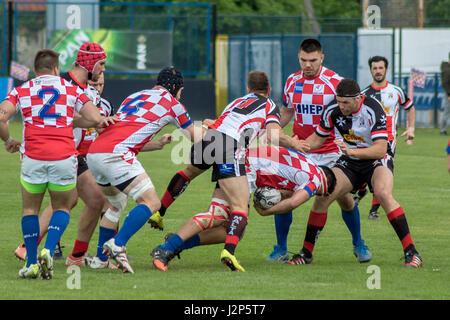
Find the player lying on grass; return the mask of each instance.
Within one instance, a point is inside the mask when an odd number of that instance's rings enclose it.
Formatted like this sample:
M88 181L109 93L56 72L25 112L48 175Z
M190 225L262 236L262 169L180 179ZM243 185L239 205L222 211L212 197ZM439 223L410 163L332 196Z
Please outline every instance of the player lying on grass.
M247 157L247 174L250 192L263 186L268 186L282 191L283 199L269 209L256 208L261 215L266 215L286 213L298 207L316 194L323 195L333 191L336 181L333 172L325 166L317 166L302 154L293 150L281 147L266 147L250 148ZM169 238L166 243L153 249L151 254L154 259L153 263L156 268L163 271L167 271L169 262L182 250L205 244L211 244L224 243L227 235L227 229L233 224L230 207L222 190L216 185L208 211L197 214L185 222L178 232ZM233 271L246 271L235 258Z
M247 90L248 94L233 101L227 105L221 115L213 124L209 125L202 140L192 146L190 163L187 168L193 174L189 177L178 174L172 179L169 185L169 190L175 185L179 187L185 185L186 177L190 180L212 167L212 181L217 181L225 194L231 208L231 222L228 228L224 248L220 255L221 262L231 269L236 269L235 262L235 251L241 237L246 228L250 193L249 193L244 161L245 157L245 149L265 130L267 134L267 139L273 143L301 151L308 151L309 147L304 142L285 135L279 124L280 118L280 112L278 107L269 97L271 91L269 78L266 73L259 71L250 71L247 78ZM154 227L162 228L162 212L157 212L149 221ZM182 193L179 188L177 192Z

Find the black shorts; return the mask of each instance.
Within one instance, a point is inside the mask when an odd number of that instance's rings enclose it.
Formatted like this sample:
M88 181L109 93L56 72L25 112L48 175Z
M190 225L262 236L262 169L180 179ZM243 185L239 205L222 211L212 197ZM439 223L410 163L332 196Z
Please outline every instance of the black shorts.
M87 163L86 158L84 156L78 155L77 158L78 161L77 176L79 176L89 169Z
M192 145L190 156L190 161L193 166L202 170L206 170L213 166L212 178L211 179L213 182L222 179L246 175L245 164L245 146L241 146L235 139L213 129L208 129L202 140Z
M374 170L379 166L383 166L389 168L393 173L394 165L394 158L390 154L386 154L383 159L375 160L355 160L348 157L344 155L339 158L336 163L334 167L340 168L348 178L352 184L353 188L352 193L354 193L361 188L367 183L371 192L374 192L371 184L371 180Z

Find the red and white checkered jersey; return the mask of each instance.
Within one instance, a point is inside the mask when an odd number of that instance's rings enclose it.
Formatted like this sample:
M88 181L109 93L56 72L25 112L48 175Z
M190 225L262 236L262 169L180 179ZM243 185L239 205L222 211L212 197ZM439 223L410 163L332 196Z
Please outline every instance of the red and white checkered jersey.
M386 124L388 135L388 139L391 143L391 148L394 152L396 141L397 132L396 128L398 119L398 115L400 107L406 110L410 109L413 105L412 99L409 99L407 95L403 89L391 83L387 82L386 86L377 88L373 87L372 84L370 85L362 91L362 94L372 97L380 102L386 114Z
M316 127L319 125L322 112L327 105L336 98L336 88L338 84L343 78L333 71L322 66L318 75L313 78L308 78L304 76L302 71L290 75L285 83L283 99L283 105L288 108L294 108L295 114L293 129L293 133L301 140L305 139L315 132ZM334 142L334 133L325 142L321 147L311 152L316 153L322 153L339 152L339 149Z
M269 146L271 147L258 147L249 149L247 158L250 171L256 171L256 187L259 188L265 186L269 186L278 190L282 189L295 191L303 189L309 193L311 198L321 186L322 181L325 181L323 173L315 163L304 155L294 150L282 147Z
M242 97L236 99L226 106L221 115L209 128L211 128L221 132L239 141L244 137L248 138L246 145L247 146L252 143L267 123L273 122L280 123L280 111L278 106L270 99L254 93L250 93Z
M16 106L17 111L21 113L24 125L23 140L20 152L33 159L49 161L53 161L65 159L77 153L74 141L72 122L75 109L78 113L84 105L89 99L79 87L70 83L61 77L52 75L45 74L28 81L21 86L12 90L8 95L6 99Z
M90 145L90 142L94 140L97 135L94 128L85 129L87 128L74 128L73 130L74 132L75 144L80 155L85 156ZM101 100L100 95L96 89L92 86L88 84L83 84L78 81L70 71L61 75L61 77L65 79L69 82L79 87L86 95L90 99L94 105L99 106ZM101 108L99 108L101 114L104 115ZM89 135L87 139L85 138L86 134Z
M130 151L137 155L143 146L148 142L167 124L172 123L179 128L184 129L193 124L184 106L178 101L165 89L161 87L156 87L149 90L143 90L132 94L123 101L116 114L120 120L104 129L92 144L88 152L91 153L126 153Z

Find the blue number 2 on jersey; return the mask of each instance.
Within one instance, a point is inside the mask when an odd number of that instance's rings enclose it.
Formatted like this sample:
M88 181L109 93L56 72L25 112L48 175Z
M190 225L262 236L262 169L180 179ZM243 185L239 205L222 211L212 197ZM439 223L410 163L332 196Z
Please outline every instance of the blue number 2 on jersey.
M39 118L53 118L57 119L61 117L61 114L57 113L50 113L50 109L53 107L60 96L60 94L58 90L54 88L42 88L38 93L38 97L42 99L44 98L45 94L51 94L52 96L48 100L43 106L39 112L38 114Z
M126 116L130 116L134 114L138 111L141 106L145 104L145 102L143 101L139 103L135 103L138 102L142 97L142 95L140 95L129 101L121 108L120 112L122 112L126 114Z

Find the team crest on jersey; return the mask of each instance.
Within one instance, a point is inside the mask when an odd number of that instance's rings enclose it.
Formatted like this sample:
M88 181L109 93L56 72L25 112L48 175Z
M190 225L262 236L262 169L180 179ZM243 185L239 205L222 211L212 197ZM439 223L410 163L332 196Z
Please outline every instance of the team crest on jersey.
M313 94L323 94L324 92L324 85L322 84L315 84L313 88Z
M340 117L336 119L337 125L341 127L342 127L344 126L346 121L345 122L345 118L341 117Z
M345 140L350 141L356 141L365 142L364 137L355 135L354 130L350 129L348 134L344 134L343 137L344 135Z
M302 93L303 91L303 83L296 83L294 87L294 93Z

